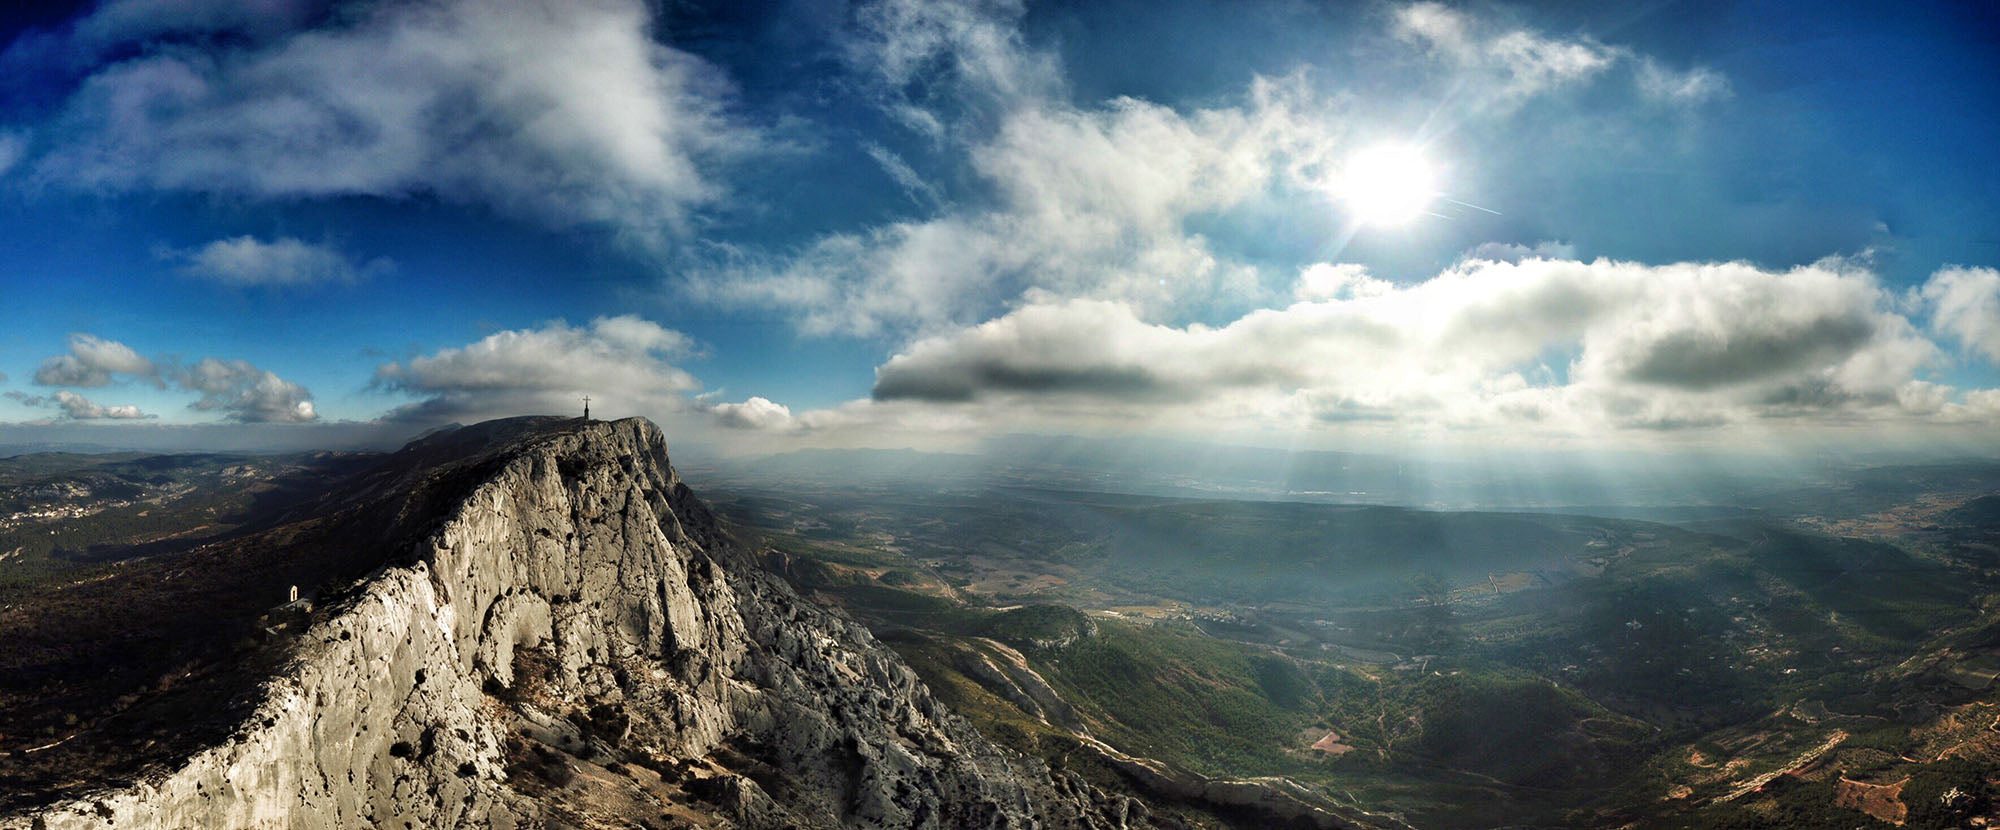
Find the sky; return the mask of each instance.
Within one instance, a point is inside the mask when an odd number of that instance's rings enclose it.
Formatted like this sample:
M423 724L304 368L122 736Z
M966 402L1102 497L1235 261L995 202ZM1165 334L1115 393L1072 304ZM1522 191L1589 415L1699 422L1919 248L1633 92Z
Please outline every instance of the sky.
M72 443L159 448L293 448L390 443L439 424L536 412L651 417L678 440L740 454L807 446L960 447L992 435L1146 435L1288 447L1721 451L1881 444L1989 454L2000 429L2000 59L1990 47L2000 14L1991 4L1206 2L451 0L113 0L0 11L0 444Z

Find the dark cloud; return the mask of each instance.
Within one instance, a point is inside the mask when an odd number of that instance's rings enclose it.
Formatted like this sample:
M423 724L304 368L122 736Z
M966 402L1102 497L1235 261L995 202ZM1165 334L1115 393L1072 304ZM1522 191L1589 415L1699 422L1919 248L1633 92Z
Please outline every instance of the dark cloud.
M990 395L1037 397L1072 397L1154 402L1183 399L1211 387L1234 384L1244 365L1171 365L1174 351L1184 346L1176 330L1146 324L1122 303L1074 301L1060 305L1032 306L983 325L917 343L878 368L871 397L878 401L968 402Z
M1178 392L1142 366L1081 366L1077 367L1009 365L1000 359L977 359L958 364L886 367L878 376L871 395L877 400L917 400L939 402L960 402L973 400L982 392L1018 392L1034 394L1071 394L1131 399L1154 399L1173 396Z
M1688 263L1664 266L1531 258L1518 262L1472 259L1422 283L1395 285L1319 267L1306 269L1298 296L1314 298L1283 309L1258 310L1220 327L1154 325L1125 303L1080 300L1029 305L985 323L918 341L878 367L872 400L880 405L953 407L998 419L1051 416L1110 422L1140 418L1299 424L1392 422L1460 428L1529 425L1554 431L1685 430L1767 417L1971 417L1974 397L1925 379L1940 359L1869 273L1843 261L1773 272L1742 263Z
M1838 363L1876 337L1876 321L1857 314L1807 320L1800 325L1774 331L1740 330L1721 332L1700 330L1675 332L1648 343L1644 354L1635 355L1624 374L1631 381L1702 390L1796 373L1802 370Z
M429 425L455 423L470 423L497 417L528 414L548 414L576 411L581 405L578 397L565 394L557 396L531 392L508 391L474 394L461 391L437 393L423 400L395 407L383 414L380 419L389 423Z

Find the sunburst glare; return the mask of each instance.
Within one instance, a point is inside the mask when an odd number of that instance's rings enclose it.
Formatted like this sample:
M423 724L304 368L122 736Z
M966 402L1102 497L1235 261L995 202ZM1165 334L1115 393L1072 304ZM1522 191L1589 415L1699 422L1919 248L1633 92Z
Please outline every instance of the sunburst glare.
M1334 184L1334 193L1356 220L1366 225L1386 227L1403 225L1425 213L1438 194L1436 170L1418 147L1406 144L1380 144L1362 150L1349 159Z

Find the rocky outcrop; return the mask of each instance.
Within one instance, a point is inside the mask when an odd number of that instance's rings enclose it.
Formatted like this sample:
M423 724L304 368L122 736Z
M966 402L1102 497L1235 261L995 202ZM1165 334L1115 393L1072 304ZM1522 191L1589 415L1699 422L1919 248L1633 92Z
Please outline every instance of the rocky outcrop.
M1150 824L1145 808L993 745L935 701L910 669L847 617L802 600L785 582L745 562L668 463L665 440L651 423L636 419L614 422L540 420L482 434L505 438L453 444L449 435L428 438L425 478L458 480L447 500L409 498L402 521L424 528L413 550L381 551L386 566L322 607L230 738L118 788L82 792L52 806L0 820L5 827L486 827L593 826L1130 827Z
M1409 827L1399 819L1336 803L1286 778L1222 779L1201 775L1149 758L1130 755L1092 736L1079 713L1035 670L1020 651L990 638L972 638L950 645L952 667L1028 715L1067 732L1075 741L1072 752L1093 758L1099 765L1116 771L1139 792L1164 802L1186 805L1231 818L1245 826L1282 826L1328 830L1384 830Z
M954 651L954 667L984 687L1007 700L1025 713L1052 725L1081 732L1085 730L1082 717L1030 665L1025 656L1011 647L989 638L975 638L971 641L982 648L976 648L969 644L958 646Z
M1242 816L1257 826L1281 826L1335 830L1410 830L1410 826L1399 818L1329 803L1326 799L1285 778L1217 779L1178 769L1152 759L1131 756L1089 736L1080 736L1078 748L1128 778L1140 791L1165 800L1189 803Z

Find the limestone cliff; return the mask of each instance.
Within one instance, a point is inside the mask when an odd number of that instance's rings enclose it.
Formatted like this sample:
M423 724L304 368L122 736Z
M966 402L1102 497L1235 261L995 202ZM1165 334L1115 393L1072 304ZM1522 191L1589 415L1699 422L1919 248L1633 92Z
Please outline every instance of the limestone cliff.
M378 555L384 566L343 590L329 592L299 632L284 636L281 669L263 680L228 738L159 764L117 786L71 788L59 802L0 818L4 827L590 827L599 826L1124 827L1150 824L1145 807L996 747L936 703L911 670L853 621L800 599L783 581L744 561L669 464L664 438L651 423L543 419L461 429L411 446L396 473L363 478L317 510L363 500L396 507L381 520L413 530Z

